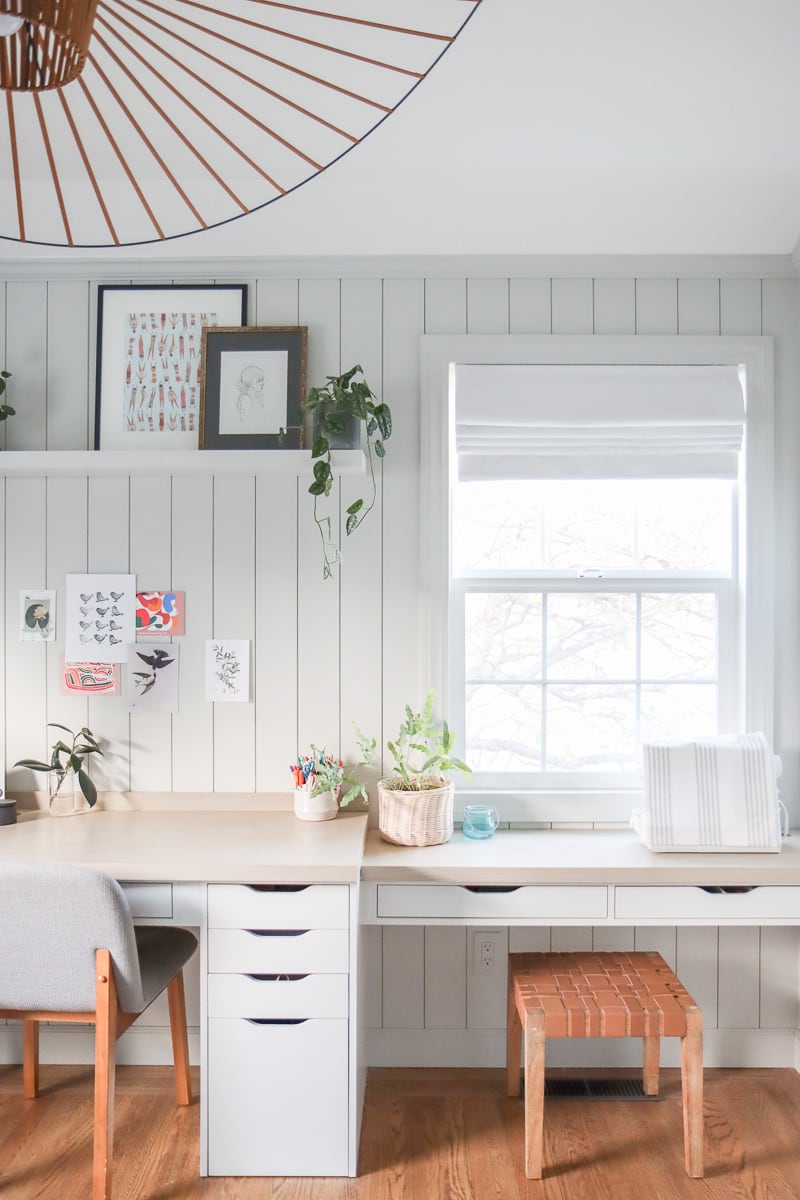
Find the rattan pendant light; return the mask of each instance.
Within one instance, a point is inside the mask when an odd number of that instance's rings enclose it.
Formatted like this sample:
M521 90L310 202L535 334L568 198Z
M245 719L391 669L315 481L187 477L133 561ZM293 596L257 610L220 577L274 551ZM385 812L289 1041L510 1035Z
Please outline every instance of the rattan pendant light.
M0 121L0 238L57 246L110 247L166 240L226 223L281 198L338 160L385 120L434 67L482 0L317 0L314 8L289 0L228 0L221 6L198 0L0 0Z

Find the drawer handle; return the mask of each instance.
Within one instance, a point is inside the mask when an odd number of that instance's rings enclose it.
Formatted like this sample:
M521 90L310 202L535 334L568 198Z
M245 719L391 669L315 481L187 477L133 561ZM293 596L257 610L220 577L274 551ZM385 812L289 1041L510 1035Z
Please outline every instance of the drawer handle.
M306 1022L308 1018L287 1019L269 1018L244 1018L249 1023L259 1025L278 1025L283 1026L298 1025Z
M295 937L302 936L310 931L306 930L271 930L250 929L246 930L251 936L261 937Z
M503 894L512 893L519 890L519 886L509 885L511 886L497 885L464 885L466 890L472 893L481 894L490 894L494 893Z
M710 894L742 894L749 893L757 889L757 885L743 886L704 886L700 885L700 890Z
M245 973L245 977L258 981L270 981L293 982L303 980L309 976L306 974L288 974L284 973L276 974Z
M272 892L295 893L306 890L311 885L287 884L262 884L258 885L244 885L255 892Z

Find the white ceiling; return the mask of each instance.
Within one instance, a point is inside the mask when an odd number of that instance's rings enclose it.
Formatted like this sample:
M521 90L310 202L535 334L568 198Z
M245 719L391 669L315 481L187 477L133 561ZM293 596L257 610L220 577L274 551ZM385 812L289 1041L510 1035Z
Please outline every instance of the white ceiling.
M800 233L800 151L798 147L800 6L797 0L486 0L430 75L386 122L326 172L265 209L220 228L155 246L99 252L102 257L471 254L791 254ZM92 257L92 253L0 244L2 257Z

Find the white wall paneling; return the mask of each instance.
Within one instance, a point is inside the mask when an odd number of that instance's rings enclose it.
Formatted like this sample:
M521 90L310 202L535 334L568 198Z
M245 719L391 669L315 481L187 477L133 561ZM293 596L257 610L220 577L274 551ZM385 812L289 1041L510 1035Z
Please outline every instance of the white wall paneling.
M421 702L427 688L418 653L420 598L426 585L419 572L419 338L424 333L771 334L775 337L777 582L776 748L784 760L782 791L797 826L800 757L800 578L795 565L800 536L800 480L795 465L800 436L800 298L796 279L761 260L733 260L724 268L707 260L586 261L583 272L563 258L548 271L523 260L465 260L461 271L436 259L374 264L366 258L358 263L240 263L204 268L204 278L251 279L249 320L265 325L309 325L308 386L359 361L374 391L393 408L395 428L379 473L377 508L343 548L343 563L325 583L305 475L174 475L44 478L23 476L0 481L5 548L0 560L5 636L0 647L5 684L0 700L0 723L9 789L32 787L33 776L9 766L16 758L46 751L48 719L89 726L109 744L94 773L101 788L288 792L287 762L312 740L354 757L353 721L382 744L396 732L405 704ZM135 572L141 588L170 586L187 592L186 636L180 639L180 709L170 719L129 716L126 697L61 697L59 683L63 606L54 645L39 646L18 641L19 589L36 584L56 588L62 607L65 574L87 570ZM121 273L72 261L68 270L10 269L0 288L0 358L14 373L10 397L19 414L0 433L14 450L78 450L92 446L97 278ZM369 928L367 1016L398 1063L449 1054L459 1061L502 1060L506 933L496 975L479 977L471 968L472 928ZM580 947L660 950L704 1007L706 1027L734 1048L743 1033L772 1038L797 1025L798 935L797 929L515 928L507 933L510 950ZM204 642L213 636L248 638L253 644L250 704L210 705L204 701ZM345 476L333 486L333 526L339 537L343 510L368 485L366 476ZM141 264L133 282L176 277L176 264Z

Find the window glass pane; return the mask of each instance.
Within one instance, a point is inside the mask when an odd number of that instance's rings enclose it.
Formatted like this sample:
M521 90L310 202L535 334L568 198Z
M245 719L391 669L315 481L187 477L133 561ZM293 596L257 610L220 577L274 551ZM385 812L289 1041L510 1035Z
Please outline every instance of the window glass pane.
M716 677L716 653L717 629L716 596L708 593L647 594L642 597L641 667L643 679L712 679Z
M627 594L574 592L549 594L547 600L547 679L633 679L635 675L635 625L636 615L635 596Z
M553 771L632 771L636 764L635 688L630 685L576 685L556 685L547 688L546 753L546 769Z
M453 504L453 559L456 570L536 568L541 565L541 499L539 486L525 481L493 481L461 484L454 489Z
M470 593L465 597L465 671L467 679L528 679L541 677L541 622L542 596L525 593Z
M476 771L516 772L541 770L541 689L533 685L484 685L467 685L466 692L466 748L465 761Z
M712 685L662 684L658 685L643 685L641 691L640 735L642 740L648 740L674 737L691 739L704 736L711 736L717 732L717 687Z
M732 482L724 480L596 480L493 481L456 484L454 492L453 526L455 570L462 573L474 569L542 569L573 572L589 566L599 569L700 570L730 571L732 538Z
M650 480L639 484L638 523L639 565L646 570L670 569L731 571L731 529L732 483L724 480Z
M544 555L543 567L556 570L579 570L585 567L627 568L633 566L634 538L634 498L631 494L632 484L628 481L566 481L558 480L542 485L546 492L546 509Z

